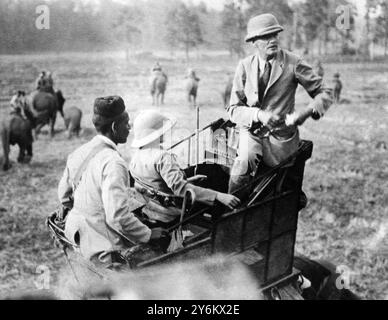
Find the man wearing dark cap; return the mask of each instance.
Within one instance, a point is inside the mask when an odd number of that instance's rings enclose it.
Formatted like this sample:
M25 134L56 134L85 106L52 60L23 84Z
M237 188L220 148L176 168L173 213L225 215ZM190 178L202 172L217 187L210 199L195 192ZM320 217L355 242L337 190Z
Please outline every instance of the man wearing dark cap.
M164 230L159 228L151 230L143 224L134 216L133 211L139 207L135 200L129 198L129 176L127 166L117 150L117 144L125 143L130 132L129 117L123 99L118 96L109 96L96 99L94 105L93 123L98 133L93 139L79 148L69 155L64 173L58 187L58 195L62 205L70 210L66 219L65 235L79 247L79 251L83 257L96 263L108 267L118 262L121 263L122 252L135 244L144 243L161 238L164 234Z
M310 116L316 119L322 117L332 103L331 90L324 87L322 80L303 59L288 51L279 48L279 40L278 35L283 29L272 14L261 14L250 19L247 26L246 42L251 42L256 52L240 61L235 73L228 111L230 118L240 129L240 135L238 155L231 171L231 176L229 184L229 192L234 193L243 186L248 184L254 175L258 166L261 161L270 166L275 166L297 150L299 142L299 135L297 126L302 124ZM300 83L313 100L307 108L298 112L295 111L295 92ZM244 199L246 194L236 194Z

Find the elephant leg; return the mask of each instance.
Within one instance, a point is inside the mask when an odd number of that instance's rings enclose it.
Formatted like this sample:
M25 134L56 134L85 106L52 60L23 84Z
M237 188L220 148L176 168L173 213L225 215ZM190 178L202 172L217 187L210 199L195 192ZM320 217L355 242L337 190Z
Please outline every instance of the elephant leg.
M68 139L71 139L73 134L75 130L74 126L72 122L69 123L71 124L69 124L67 133Z
M161 105L160 104L160 93L157 94L157 100L156 98L157 102L157 106Z
M33 154L33 150L32 143L26 146L27 155L32 158Z
M9 134L8 130L3 129L1 133L2 142L3 148L3 158L4 156L3 170L6 171L11 167L9 160L10 145L9 138Z
M35 129L35 139L38 139L38 135L40 134L40 131L45 124L43 123L41 123L37 125Z
M162 93L161 96L161 104L164 105L164 93Z
M17 160L20 164L21 163L24 161L25 152L25 149L24 145L20 144L19 145L19 154Z
M55 126L56 118L56 112L51 119L51 123L50 132L51 137L53 137L55 133L54 126Z

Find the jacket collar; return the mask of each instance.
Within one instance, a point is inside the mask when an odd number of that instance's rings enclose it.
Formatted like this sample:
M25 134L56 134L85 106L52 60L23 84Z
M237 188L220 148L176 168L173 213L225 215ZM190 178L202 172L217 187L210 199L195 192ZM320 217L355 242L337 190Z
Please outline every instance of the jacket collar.
M117 146L113 141L106 137L100 134L99 134L94 138L101 140L110 147L117 151Z
M284 62L283 52L280 48L277 54L276 59L274 59L274 61L272 65L272 69L269 82L265 91L264 96L272 85L278 80L283 72Z
M279 78L283 72L284 62L283 50L279 49L276 59L273 59L271 72L270 79L265 92L264 95L266 94L268 90ZM258 79L259 73L258 75L259 69L259 59L257 55L256 54L252 56L252 58L251 62L253 71L252 74L252 83L254 83L256 95L258 92Z

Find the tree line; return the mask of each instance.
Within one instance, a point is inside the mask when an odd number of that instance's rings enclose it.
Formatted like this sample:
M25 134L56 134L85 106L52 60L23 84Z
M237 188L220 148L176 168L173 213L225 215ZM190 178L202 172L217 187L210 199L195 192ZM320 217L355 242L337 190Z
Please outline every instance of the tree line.
M188 58L193 50L200 48L219 49L227 49L231 55L243 56L247 48L244 40L248 19L257 14L268 12L275 14L279 21L285 28L282 38L282 45L291 50L302 50L305 54L318 55L365 55L373 58L376 47L383 48L384 56L388 53L388 2L384 0L366 0L365 13L361 14L351 0L314 0L293 2L286 0L225 0L223 10L210 9L203 2L196 5L176 0L151 0L126 3L109 0L82 1L76 0L53 0L44 2L49 9L49 29L37 29L35 22L39 15L36 11L37 6L42 5L42 0L17 1L13 0L0 0L0 53L19 53L39 51L53 51L126 49L127 56L136 50L151 51L157 49L174 51L183 50Z

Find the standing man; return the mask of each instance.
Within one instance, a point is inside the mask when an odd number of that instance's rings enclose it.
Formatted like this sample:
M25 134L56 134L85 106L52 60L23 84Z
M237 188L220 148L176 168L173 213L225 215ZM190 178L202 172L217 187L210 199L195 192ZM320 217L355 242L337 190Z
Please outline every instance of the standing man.
M150 229L137 219L133 211L138 208L129 195L129 175L126 163L120 155L116 145L126 143L130 128L128 115L122 98L117 96L96 98L94 106L93 123L98 133L92 140L75 150L68 158L66 167L58 188L58 194L60 201L64 207L70 209L66 220L65 233L68 238L79 246L80 252L83 257L94 262L98 265L109 267L117 263L125 263L120 259L127 248L139 243L147 243L153 240L158 240L166 233L162 228Z
M279 48L279 34L283 29L272 14L262 14L252 18L248 23L246 42L251 42L255 49L256 53L240 61L235 73L228 112L231 120L240 127L240 137L238 155L231 171L231 176L229 184L229 192L234 193L252 180L258 165L261 161L270 166L275 166L297 150L299 143L299 135L297 126L303 124L306 119L311 116L315 119L322 117L332 103L331 91L323 86L322 80L303 59L288 51ZM295 95L298 84L301 84L313 100L307 108L300 112L295 112ZM248 194L238 193L239 198L244 198Z

